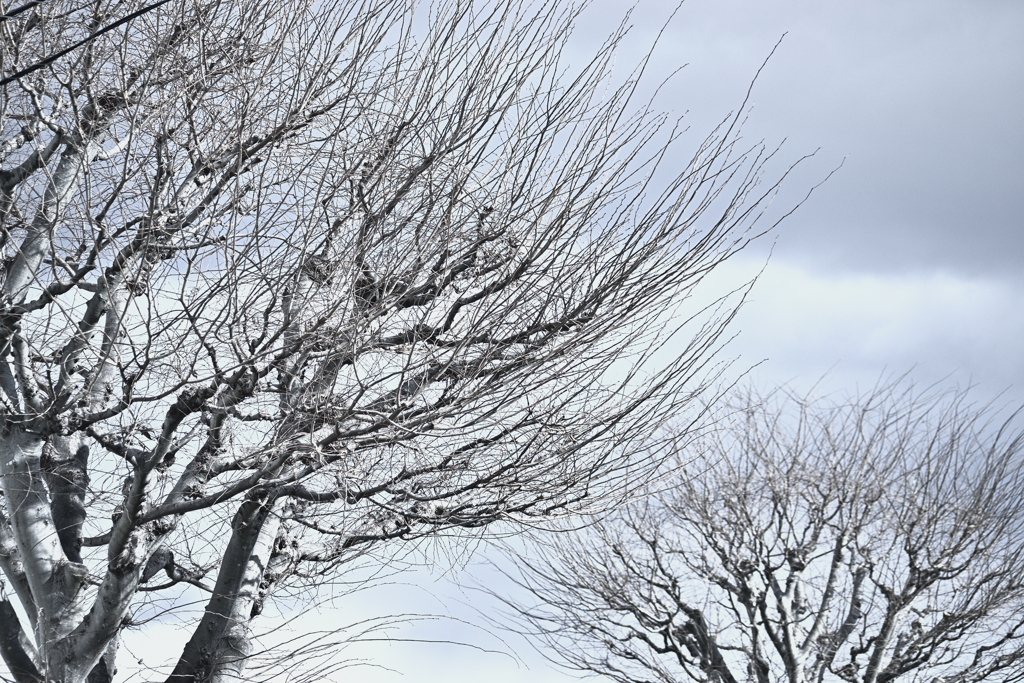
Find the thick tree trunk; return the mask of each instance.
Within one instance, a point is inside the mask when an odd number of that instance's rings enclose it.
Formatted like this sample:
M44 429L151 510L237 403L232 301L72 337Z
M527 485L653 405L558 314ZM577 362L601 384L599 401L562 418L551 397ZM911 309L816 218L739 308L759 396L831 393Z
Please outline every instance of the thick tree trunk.
M49 449L51 457L44 457L42 464L51 497L50 506L52 517L61 546L69 561L76 563L82 563L81 549L82 545L81 530L87 516L84 503L89 481L88 470L89 448L83 444L77 445L65 443L69 440L59 437L54 437L53 441L59 441L61 446Z
M208 679L208 683L237 683L244 680L244 672L253 650L251 629L252 609L257 598L260 585L269 563L280 524L279 517L272 512L264 523L245 569L245 573L232 606L232 610L223 636L212 644L215 664Z
M105 651L86 679L87 683L111 683L116 672L115 659L119 643L119 638L115 637L110 643Z
M15 543L21 559L24 574L37 608L52 618L56 617L49 608L53 605L56 570L66 563L57 532L51 517L49 496L41 471L41 459L44 442L39 435L26 432L14 425L0 441L0 474ZM58 623L48 620L37 624L41 636L52 636L60 627Z
M201 621L187 645L167 683L221 683L240 681L252 647L249 626L252 605L257 595L259 584L273 548L279 522L273 513L274 501L251 498L242 503L232 523L233 532L224 555L214 592Z

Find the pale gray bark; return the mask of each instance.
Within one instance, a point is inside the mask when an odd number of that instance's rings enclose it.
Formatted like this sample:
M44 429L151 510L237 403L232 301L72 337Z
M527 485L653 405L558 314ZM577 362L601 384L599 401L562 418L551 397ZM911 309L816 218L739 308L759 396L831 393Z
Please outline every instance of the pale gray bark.
M46 614L48 602L54 598L51 588L55 575L65 563L56 529L50 513L49 495L41 472L40 463L44 442L38 435L14 427L0 442L0 479L2 483L9 517L25 577L36 603L36 608ZM58 625L41 623L37 626L43 634Z
M36 626L37 610L20 555L7 515L0 514L0 567L6 579L12 586L33 628Z
M246 661L252 650L249 622L254 601L277 534L277 518L273 513L275 500L248 498L239 509L232 522L232 533L225 552L212 597L200 622L167 683L184 683L197 680L218 683L242 680Z
M24 303L31 288L40 288L46 285L39 277L43 261L50 253L54 228L64 215L68 203L78 187L89 161L87 152L92 142L86 141L84 150L69 146L54 169L46 188L41 205L25 237L8 269L4 286L5 294L15 303Z

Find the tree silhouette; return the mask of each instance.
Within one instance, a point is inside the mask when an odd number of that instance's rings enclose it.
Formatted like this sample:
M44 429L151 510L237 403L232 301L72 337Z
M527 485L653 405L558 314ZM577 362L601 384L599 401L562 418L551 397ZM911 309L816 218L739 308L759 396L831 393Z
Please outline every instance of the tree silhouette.
M771 682L1018 681L1024 677L1024 437L1015 418L993 423L991 411L970 406L965 392L925 395L903 385L888 385L854 402L806 401L793 396L740 395L702 435L679 433L677 469L654 492L595 524L587 535L558 537L531 563L518 557L519 581L537 600L519 606L520 625L542 638L560 664L623 681Z

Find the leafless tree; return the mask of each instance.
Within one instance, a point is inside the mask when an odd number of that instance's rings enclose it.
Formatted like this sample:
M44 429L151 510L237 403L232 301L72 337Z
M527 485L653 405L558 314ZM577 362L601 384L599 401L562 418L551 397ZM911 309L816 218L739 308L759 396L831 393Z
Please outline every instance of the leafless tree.
M2 479L0 653L15 681L110 682L120 634L157 610L190 619L198 593L206 603L168 682L240 679L252 650L253 622L276 591L315 585L359 553L453 530L556 516L591 507L640 479L650 466L633 446L696 393L729 309L697 320L668 369L641 376L642 365L667 334L668 313L717 264L745 243L778 183L760 184L763 148L738 149L737 118L727 119L684 166L678 162L678 126L633 101L641 70L616 82L608 74L619 30L579 70L568 72L559 55L579 10L559 2L441 2L212 0L164 3L50 0L0 7L0 77L14 76L0 89L0 237L4 258L0 327L0 475Z
M680 436L677 468L659 491L594 525L587 534L559 536L531 562L517 561L523 571L517 580L536 601L518 605L519 624L542 638L562 665L624 682L657 681L857 682L922 681L941 683L1024 681L1024 435L1013 419L993 423L991 412L970 406L963 391L930 396L890 385L852 403L745 397L706 434Z

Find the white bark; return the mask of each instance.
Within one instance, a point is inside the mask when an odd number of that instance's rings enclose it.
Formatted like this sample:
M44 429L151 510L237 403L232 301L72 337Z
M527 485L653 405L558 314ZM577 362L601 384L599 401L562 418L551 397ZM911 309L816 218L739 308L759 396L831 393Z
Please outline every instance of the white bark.
M26 432L17 426L0 440L0 474L14 536L28 583L38 608L44 615L52 601L53 581L56 570L65 561L49 508L49 498L40 467L43 441L38 435ZM40 627L45 634L55 625L42 622Z
M91 142L86 142L83 149L67 148L54 170L40 207L20 248L8 272L5 284L5 294L15 303L23 303L32 287L40 287L49 283L39 281L38 277L43 260L50 254L53 228L61 219L69 203L73 198L88 164L88 153L93 146Z
M222 635L209 643L212 654L211 671L208 679L209 683L237 683L245 680L244 673L253 650L252 609L258 595L259 587L269 563L280 525L280 518L272 510L263 525L238 585Z

